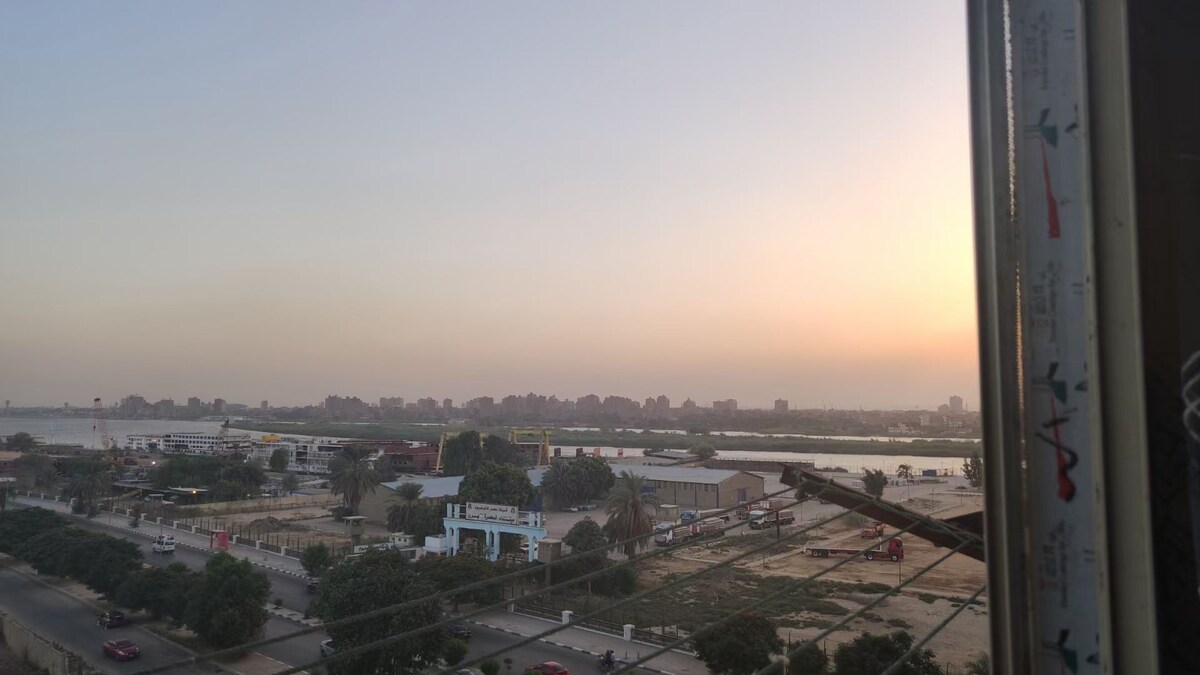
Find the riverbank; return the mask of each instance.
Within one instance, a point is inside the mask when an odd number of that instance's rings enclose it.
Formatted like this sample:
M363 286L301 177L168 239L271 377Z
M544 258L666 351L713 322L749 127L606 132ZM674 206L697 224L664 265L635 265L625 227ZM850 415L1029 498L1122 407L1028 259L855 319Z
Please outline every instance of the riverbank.
M717 451L795 452L804 453L880 455L916 455L932 457L968 457L981 451L981 443L940 440L908 440L904 441L823 439L819 438L728 436L717 434L680 434L621 431L589 431L553 429L551 443L555 447L604 447L684 450L701 443L711 444ZM368 440L399 439L437 443L443 431L457 432L471 427L459 427L413 424L347 424L326 422L293 424L238 422L239 429L268 433L329 437L354 438ZM507 438L509 430L505 428L476 428L482 434L491 433Z

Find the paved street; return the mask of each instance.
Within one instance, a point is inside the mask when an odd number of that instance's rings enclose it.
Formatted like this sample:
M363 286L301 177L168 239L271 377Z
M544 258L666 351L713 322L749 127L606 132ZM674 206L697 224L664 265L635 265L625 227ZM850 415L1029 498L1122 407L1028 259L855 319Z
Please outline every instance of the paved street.
M124 673L172 662L190 656L183 648L136 625L107 630L97 626L95 611L75 598L5 566L0 566L0 607L17 620L44 637L60 644L86 659L95 667L105 673ZM135 661L119 663L103 658L101 651L102 642L111 639L131 639L142 649L141 657ZM182 673L214 672L214 667L189 667L175 672Z

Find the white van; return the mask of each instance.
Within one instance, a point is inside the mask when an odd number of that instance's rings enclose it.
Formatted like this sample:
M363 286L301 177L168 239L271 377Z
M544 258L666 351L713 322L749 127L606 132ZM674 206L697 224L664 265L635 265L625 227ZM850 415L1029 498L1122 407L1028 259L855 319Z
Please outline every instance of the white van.
M176 542L173 535L159 535L155 540L152 549L154 553L160 553L165 554L174 552L176 547Z

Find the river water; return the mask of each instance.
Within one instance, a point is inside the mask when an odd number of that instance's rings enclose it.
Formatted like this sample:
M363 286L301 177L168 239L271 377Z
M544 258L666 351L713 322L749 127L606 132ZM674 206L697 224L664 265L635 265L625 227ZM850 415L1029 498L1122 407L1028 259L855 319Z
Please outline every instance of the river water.
M855 473L865 469L881 469L892 475L899 464L908 464L917 470L928 469L960 473L963 460L959 458L909 455L838 454L723 450L717 453L720 458L777 461L813 461L817 467L843 467ZM90 418L0 418L0 437L23 431L31 434L46 443L61 444L77 444L92 448L100 448L100 437ZM108 420L107 424L110 435L118 444L124 446L129 435L144 434L160 435L166 433L218 433L220 422L149 420ZM616 458L619 454L631 458L644 456L644 448L599 447L600 455ZM727 435L750 436L802 436L798 434L779 435L727 432ZM561 448L563 456L574 456L575 447L553 445ZM829 437L850 440L903 440L899 439L875 439L867 437ZM593 454L596 448L586 446L584 454ZM262 432L247 432L258 438Z

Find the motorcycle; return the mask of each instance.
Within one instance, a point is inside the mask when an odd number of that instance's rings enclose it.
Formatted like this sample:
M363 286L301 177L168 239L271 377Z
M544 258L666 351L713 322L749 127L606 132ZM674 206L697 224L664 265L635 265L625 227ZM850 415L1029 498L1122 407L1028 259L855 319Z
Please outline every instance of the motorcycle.
M600 656L597 666L600 671L605 672L615 669L617 665L615 657L611 660L604 658L606 657Z

